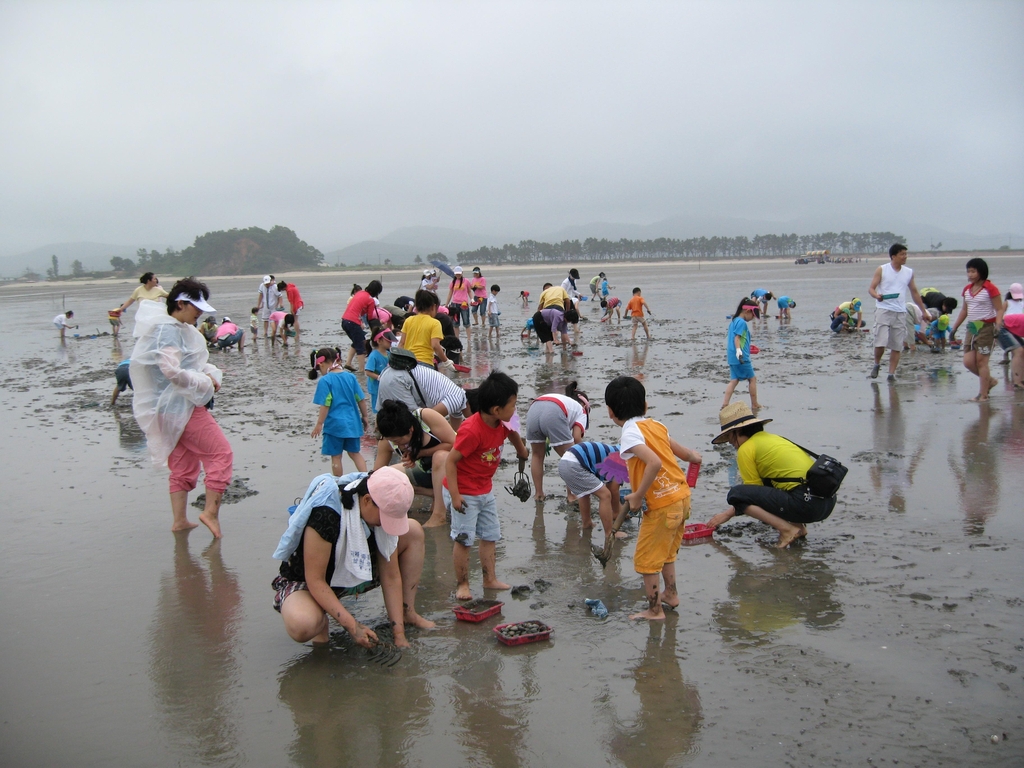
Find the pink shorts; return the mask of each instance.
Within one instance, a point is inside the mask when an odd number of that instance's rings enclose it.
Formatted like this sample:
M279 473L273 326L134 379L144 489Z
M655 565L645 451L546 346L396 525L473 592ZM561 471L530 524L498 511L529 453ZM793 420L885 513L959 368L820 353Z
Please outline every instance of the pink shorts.
M168 458L168 466L171 472L169 484L170 493L193 490L196 486L201 466L206 471L205 484L208 491L223 493L230 482L232 474L233 454L230 444L207 408L196 406L176 446Z

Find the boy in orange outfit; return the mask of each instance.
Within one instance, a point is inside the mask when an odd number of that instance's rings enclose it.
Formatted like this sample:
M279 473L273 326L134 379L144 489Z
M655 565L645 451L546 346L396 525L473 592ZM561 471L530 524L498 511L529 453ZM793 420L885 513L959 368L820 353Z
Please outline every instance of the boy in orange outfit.
M653 315L648 303L643 299L640 287L635 287L632 291L632 297L626 305L626 314L632 317L632 330L631 339L635 339L638 324L642 324L644 330L647 338L649 339L650 335L647 323L644 314L645 308L649 315Z
M675 562L690 512L690 491L685 475L675 459L698 464L702 461L701 453L682 446L670 437L664 424L644 417L647 408L645 387L633 377L620 376L608 384L605 391L605 399L611 419L622 428L620 440L620 454L627 464L632 492L624 498L631 509L636 510L646 501L647 508L642 517L634 558L634 570L642 576L648 604L647 610L631 615L631 619L664 620L663 603L674 609L680 604L676 583ZM661 592L659 576L664 579L665 589Z

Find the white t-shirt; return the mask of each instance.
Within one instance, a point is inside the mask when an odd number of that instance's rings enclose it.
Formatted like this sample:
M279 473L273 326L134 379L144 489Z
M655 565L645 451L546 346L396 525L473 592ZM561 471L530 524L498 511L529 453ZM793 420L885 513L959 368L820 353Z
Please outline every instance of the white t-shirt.
M570 425L578 424L584 432L589 426L589 419L582 405L576 400L565 395L552 393L541 395L539 399L549 400L554 399L561 403L565 409Z
M630 451L631 448L641 444L646 445L645 439L641 431L637 425L638 421L647 418L644 416L631 418L623 424L620 439L620 454L623 459L633 458L633 454Z
M1024 314L1024 299L1016 299L1010 298L1005 301L1006 308L1004 314L1005 315Z
M53 319L53 323L57 329L65 328L69 328L73 327L68 321L68 319L65 314L61 313Z
M488 315L497 314L498 312L497 300L495 294L489 294L487 300L486 306Z

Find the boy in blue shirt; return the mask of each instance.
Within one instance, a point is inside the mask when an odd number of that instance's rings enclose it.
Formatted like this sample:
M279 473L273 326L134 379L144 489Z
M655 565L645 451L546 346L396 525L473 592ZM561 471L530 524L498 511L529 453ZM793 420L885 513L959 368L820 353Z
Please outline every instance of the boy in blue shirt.
M750 356L750 333L748 322L754 318L754 312L758 309L756 301L750 298L744 298L740 303L729 326L727 340L727 359L730 370L730 380L725 392L722 408L728 405L732 395L741 379L749 382L749 391L751 402L751 409L755 411L761 407L757 400L756 378Z

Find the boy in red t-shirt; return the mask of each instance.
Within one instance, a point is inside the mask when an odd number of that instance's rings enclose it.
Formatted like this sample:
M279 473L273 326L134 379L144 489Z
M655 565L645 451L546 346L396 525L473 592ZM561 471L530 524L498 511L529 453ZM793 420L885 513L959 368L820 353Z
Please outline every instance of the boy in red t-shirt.
M516 449L518 458L525 461L529 453L520 435L505 425L515 414L518 384L506 374L494 371L482 382L477 392L478 410L459 427L455 443L446 460L446 478L443 483L443 498L451 516L451 536L454 542L453 559L457 582L456 599L468 600L472 597L469 585L469 551L476 538L480 539L479 553L484 589L505 590L511 586L497 580L495 571L496 543L502 537L491 480L500 462L501 447L507 437Z
M648 304L643 298L641 294L641 288L635 287L632 291L632 297L626 305L626 315L632 317L632 330L631 339L635 338L638 325L642 324L646 336L649 340L650 335L647 323L644 317L644 308L649 315L654 315Z

